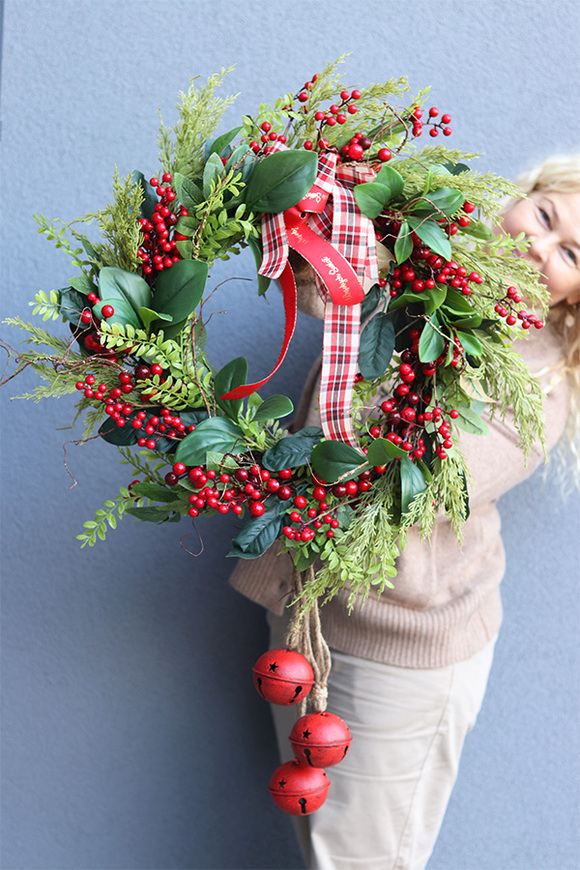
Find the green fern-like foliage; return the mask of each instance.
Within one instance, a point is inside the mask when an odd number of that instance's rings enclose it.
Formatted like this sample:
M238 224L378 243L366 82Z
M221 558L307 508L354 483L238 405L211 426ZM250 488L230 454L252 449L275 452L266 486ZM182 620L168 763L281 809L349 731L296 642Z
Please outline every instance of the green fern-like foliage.
M136 255L142 241L142 234L138 219L144 195L141 185L136 184L132 174L122 179L115 168L113 179L113 201L106 208L86 215L80 220L87 224L97 221L103 241L94 243L93 247L101 266L112 266L139 273L142 262Z
M225 111L235 100L235 95L222 98L214 95L216 90L233 67L228 67L209 77L204 85L198 89L195 84L196 79L191 79L188 92L181 92L176 106L179 112L179 119L173 128L166 127L160 117L161 123L158 143L160 162L164 172L179 173L194 181L203 175L205 144L217 128Z

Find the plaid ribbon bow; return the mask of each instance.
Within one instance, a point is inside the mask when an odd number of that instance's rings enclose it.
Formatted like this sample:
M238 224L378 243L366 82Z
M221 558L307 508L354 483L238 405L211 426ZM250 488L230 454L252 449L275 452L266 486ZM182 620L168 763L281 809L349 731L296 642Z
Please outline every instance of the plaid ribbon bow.
M259 273L272 278L280 277L283 284L288 264L288 245L297 249L314 268L317 288L325 303L322 367L319 400L322 427L325 438L344 442L357 446L350 413L354 380L358 369L358 353L360 333L360 302L365 296L361 286L378 281L375 234L372 221L362 214L356 205L353 190L356 185L374 178L373 170L351 164L337 166L337 154L324 152L319 159L317 180L311 190L290 216L286 213L264 215L262 223L263 259ZM292 236L297 219L297 210L309 215L305 221L307 229L332 245L329 268L323 272L312 235L300 246ZM332 284L332 272L341 268L344 258L353 270L360 293L350 297Z

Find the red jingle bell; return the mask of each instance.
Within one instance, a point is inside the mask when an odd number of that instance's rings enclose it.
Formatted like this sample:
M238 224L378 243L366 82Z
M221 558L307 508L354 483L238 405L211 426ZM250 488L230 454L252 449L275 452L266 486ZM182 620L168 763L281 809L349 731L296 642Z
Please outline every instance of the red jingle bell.
M253 669L255 686L260 695L269 702L281 705L291 705L306 697L314 684L314 674L311 666L307 659L295 650L282 648L270 650L262 655L257 661Z
M284 763L275 770L270 782L269 789L275 803L283 811L292 815L307 815L314 812L321 807L326 798L330 784L328 777L324 770L310 767L296 760Z
M352 739L348 726L339 716L329 712L317 712L307 714L298 719L294 725L289 739L292 745L295 755L298 760L315 768L321 768L335 765L342 761L346 755Z

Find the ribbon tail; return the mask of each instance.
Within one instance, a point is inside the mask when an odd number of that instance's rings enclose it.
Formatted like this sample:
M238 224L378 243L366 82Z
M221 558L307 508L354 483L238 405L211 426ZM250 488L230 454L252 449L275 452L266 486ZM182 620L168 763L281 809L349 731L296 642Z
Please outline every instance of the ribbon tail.
M360 305L336 305L330 298L326 304L325 312L322 366L319 399L322 429L326 439L345 442L355 447L359 447L353 428L350 412L352 401L354 380L358 369L359 334L360 326Z
M219 398L225 399L237 399L246 397L256 391L274 375L281 365L286 355L288 347L295 330L297 317L297 293L294 275L288 262L279 278L282 288L285 317L285 328L283 345L276 364L267 377L255 383L243 385L232 390Z

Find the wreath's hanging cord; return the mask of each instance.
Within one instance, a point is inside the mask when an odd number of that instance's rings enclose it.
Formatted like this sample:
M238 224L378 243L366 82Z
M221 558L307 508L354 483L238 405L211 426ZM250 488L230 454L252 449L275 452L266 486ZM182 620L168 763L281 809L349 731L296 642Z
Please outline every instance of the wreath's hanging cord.
M327 682L331 667L331 656L329 648L322 634L318 603L317 599L313 606L305 613L301 613L299 602L294 606L294 610L286 638L286 646L298 650L310 663L314 671L315 683L309 696L314 712L322 712L326 710L328 693ZM312 565L306 572L300 572L294 568L293 581L294 598L298 598L302 593L305 581L314 578L314 569ZM307 700L306 698L299 704L299 716L305 715Z

